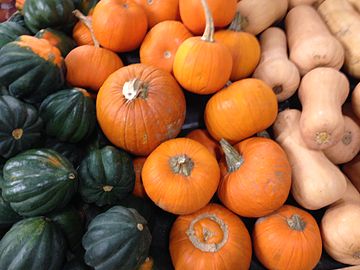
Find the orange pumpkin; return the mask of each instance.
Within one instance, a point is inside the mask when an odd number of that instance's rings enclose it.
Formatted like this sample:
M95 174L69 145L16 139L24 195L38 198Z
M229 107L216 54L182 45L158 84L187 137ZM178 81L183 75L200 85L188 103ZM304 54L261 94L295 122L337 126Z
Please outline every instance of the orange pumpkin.
M226 140L220 140L225 155L220 162L221 175L221 179L218 191L219 198L226 207L241 216L250 217L259 217L267 215L280 208L285 202L289 194L291 186L291 168L285 152L277 143L270 139L258 137L254 137L245 140L232 147Z
M206 28L202 37L191 37L184 41L179 47L176 53L174 61L173 70L174 75L180 84L188 91L198 94L211 94L221 89L229 80L232 68L232 58L230 50L224 45L215 41L213 37L214 33L214 26L211 14L208 6L206 0L201 0L206 14ZM199 14L194 17L198 18Z
M232 143L238 142L268 128L275 120L277 115L278 105L276 96L269 86L259 79L250 78L238 81L232 84L228 87L220 91L211 97L206 106L205 111L205 123L208 131L217 141L223 138Z
M73 32L72 34L73 38L77 44L78 46L85 45L94 45L93 39L92 38L91 33L88 27L80 20L75 24L75 27L73 28ZM86 16L87 19L91 22L92 18L91 16Z
M89 88L94 91L98 91L108 76L123 66L123 63L118 55L111 51L100 47L96 38L92 35L95 46L89 45L83 45L75 48L66 56L65 61L67 69L67 74L66 78L68 83L74 86L85 88ZM92 33L91 26L91 22L82 14L77 9L74 13L83 21L90 30L90 33Z
M222 153L221 148L217 141L215 141L207 131L208 130L202 129L195 129L186 135L187 138L192 139L201 143L202 144L215 156L217 160L220 160Z
M99 92L97 99L97 115L98 121L106 137L115 145L134 154L144 156L148 155L162 142L177 136L180 131L185 118L186 106L184 94L174 78L167 72L157 68L143 64L134 64L122 68L112 74L105 82Z
M133 50L139 47L144 38L147 31L148 24L146 14L143 8L136 3L130 0L101 0L95 7L92 16L92 22L95 36L103 47L116 52L125 52Z
M179 0L179 7L181 19L187 28L194 34L199 35L204 31L206 23L206 19L202 11L202 8L200 0ZM237 0L207 0L212 15L214 19L214 25L219 28L224 27L230 24L235 15Z
M175 21L165 21L159 23L152 28L148 33L145 38L140 48L140 59L141 63L152 65L163 69L172 73L174 58L178 48L184 41L192 36L191 34L181 22Z
M285 205L272 214L258 219L255 224L253 234L253 239L254 251L258 259L266 268L271 269L296 270L310 270L314 268L320 259L322 251L322 242L319 228L315 220L308 212L290 205Z
M143 183L141 175L142 169L146 160L146 158L144 157L138 157L134 159L133 158L133 163L135 174L135 183L133 191L133 195L138 197L147 198L147 195L143 185Z
M215 33L215 40L227 46L230 50L232 54L233 64L232 68L232 72L230 78L231 81L236 81L250 76L254 71L260 61L261 51L259 42L256 37L252 34L245 32L241 31L241 16L239 12L237 12L235 17L230 26L227 30L222 30Z
M16 0L15 2L15 6L20 12L23 8L26 0Z
M176 20L177 16L179 12L179 0L134 0L136 3L143 7L146 13L148 21L149 28L151 28L157 24L163 21L170 20Z
M225 208L217 204L210 204L200 210L192 214L178 217L172 227L170 234L170 243L169 245L171 258L175 269L188 270L198 269L215 270L222 270L249 269L251 260L252 251L250 235L241 219L237 216Z
M214 156L209 152L205 146L193 140L185 138L178 138L164 142L151 153L146 160L142 172L143 184L147 194L152 201L161 208L168 212L176 214L189 214L198 210L208 204L215 192L219 183L220 171L218 164Z

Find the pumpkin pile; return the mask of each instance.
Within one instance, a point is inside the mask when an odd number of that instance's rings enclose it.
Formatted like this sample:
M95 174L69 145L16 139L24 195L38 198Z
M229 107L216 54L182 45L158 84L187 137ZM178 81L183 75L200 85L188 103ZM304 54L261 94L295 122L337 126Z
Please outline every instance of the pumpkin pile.
M355 84L360 78L360 6L358 0L36 0L16 0L17 12L0 25L0 269L92 269L101 270L190 269L209 270L262 269L260 265L268 269L304 270L317 268L324 257L333 264L329 268L360 264L360 218L360 84ZM190 120L195 111L199 119Z

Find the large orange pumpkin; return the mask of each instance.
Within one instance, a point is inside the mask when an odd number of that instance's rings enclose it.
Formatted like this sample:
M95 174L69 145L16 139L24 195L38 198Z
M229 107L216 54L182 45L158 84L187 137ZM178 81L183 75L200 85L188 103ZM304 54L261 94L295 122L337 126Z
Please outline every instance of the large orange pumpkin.
M220 162L221 176L221 181L218 190L218 195L222 203L229 209L241 216L250 217L259 217L264 216L280 208L286 200L289 194L291 186L291 168L285 152L277 143L270 139L258 137L254 137L245 140L232 147L226 140L220 140L225 156Z
M218 186L220 177L220 170L217 162L214 156L209 152L205 146L193 140L185 138L178 138L164 142L158 147L147 157L142 172L143 185L149 198L158 206L166 211L176 214L188 214L196 211L208 204L215 192Z
M152 65L163 69L172 73L174 58L178 48L184 41L192 36L191 34L181 22L175 21L165 21L159 23L152 28L148 33L145 38L140 48L140 59L141 63Z
M184 41L179 47L176 53L174 61L173 70L174 75L180 84L188 91L198 94L211 94L221 89L229 80L232 68L232 58L230 50L224 45L215 41L213 37L214 33L214 26L211 14L208 6L206 0L200 0L203 4L206 16L206 28L203 37L191 37ZM199 14L195 16L198 18Z
M105 135L113 144L134 154L144 156L149 154L162 142L177 136L180 131L185 118L186 106L184 94L174 78L167 72L157 68L143 64L134 64L122 68L110 75L101 88L97 98L97 115L98 121Z
M177 218L171 229L170 238L170 245L169 243L171 258L175 269L188 270L198 269L215 270L236 270L249 269L250 265L252 252L250 235L241 219L230 211L223 207L217 204L210 204L200 210L190 215L181 216Z
M201 143L202 144L215 156L217 160L220 160L222 153L221 147L220 146L218 142L214 140L208 132L204 129L195 129L186 135L187 138L192 139Z
M211 97L206 106L205 111L205 122L208 132L217 140L224 139L233 143L238 142L268 128L275 120L277 115L278 105L276 96L270 87L262 81L258 79L249 78L238 81L232 84L228 87L220 91Z
M103 47L116 52L125 52L133 50L139 47L144 38L147 31L148 24L146 14L143 8L132 0L101 0L95 7L92 17L93 28L96 37Z
M268 269L297 270L310 270L314 268L320 259L322 251L322 242L319 228L315 220L310 214L303 210L289 205L285 205L272 214L258 219L255 224L253 232L253 238L254 252L261 263Z
M232 56L233 61L232 72L230 78L231 81L236 81L250 76L254 71L258 64L260 60L261 52L260 44L256 37L252 34L242 31L240 26L241 16L238 11L230 27L226 30L221 30L216 32L214 37L216 41L221 43L225 45L230 49Z
M144 157L138 157L134 159L133 158L133 163L135 174L135 183L132 195L143 198L147 198L147 195L143 185L143 183L141 175L143 166L146 160L146 158Z

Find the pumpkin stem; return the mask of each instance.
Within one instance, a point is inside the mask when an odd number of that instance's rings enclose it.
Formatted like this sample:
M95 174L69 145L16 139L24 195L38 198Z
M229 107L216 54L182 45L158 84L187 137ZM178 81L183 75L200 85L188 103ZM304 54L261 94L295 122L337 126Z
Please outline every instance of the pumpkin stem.
M127 100L127 102L129 102L139 97L146 99L148 94L148 86L139 79L137 78L134 79L126 82L125 82L123 86L122 92L125 97Z
M205 13L206 25L206 27L203 36L202 35L201 39L208 42L214 42L214 32L215 28L214 27L214 23L212 15L208 5L207 0L201 0L202 5Z
M169 164L172 170L175 174L181 174L187 177L191 175L192 170L194 166L194 162L186 155L180 155L170 158L169 163Z
M139 231L143 231L144 227L143 224L139 223L137 224L137 228Z
M238 152L236 150L231 144L224 139L220 139L220 144L224 152L226 160L227 165L227 169L230 173L235 171L239 169L244 162L244 160L241 154Z
M269 133L265 130L260 132L259 132L255 135L258 137L266 138L270 138L270 137Z
M15 140L18 140L22 138L23 134L23 129L19 128L16 129L15 128L12 132L12 135Z
M76 9L72 12L89 30L95 47L98 48L100 47L100 45L98 41L95 36L92 26L92 24L91 20L78 10Z
M109 185L105 185L104 187L103 185L103 190L106 192L111 192L113 188L113 186Z
M227 243L228 239L228 228L227 224L224 223L224 221L214 214L206 213L198 216L194 219L192 221L189 226L188 231L187 229L186 234L193 245L197 248L204 252L209 252L213 253L217 252ZM204 219L209 219L217 223L221 229L223 233L223 238L221 242L219 243L206 243L213 235L213 233L208 230L204 228L203 230L203 234L205 242L205 243L198 238L194 229L195 224Z
M247 21L244 17L243 18L239 11L237 11L234 18L231 23L228 29L228 30L237 32L241 32L243 28L244 27L245 27L248 22Z
M287 219L288 226L293 230L299 231L303 231L305 229L306 225L305 221L298 215L296 214Z
M76 179L76 175L73 173L69 173L68 178L71 180L75 180Z

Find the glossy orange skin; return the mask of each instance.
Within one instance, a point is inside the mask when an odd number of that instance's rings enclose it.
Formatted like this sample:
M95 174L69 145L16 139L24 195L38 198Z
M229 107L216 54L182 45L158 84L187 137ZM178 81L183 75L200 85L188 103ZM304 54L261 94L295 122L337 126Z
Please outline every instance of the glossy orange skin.
M249 269L251 260L252 251L250 235L241 219L233 213L222 206L217 204L210 204L200 210L192 214L178 217L172 227L170 235L170 243L169 245L171 257L175 269L188 270L198 269L215 270L220 270ZM210 252L204 252L196 248L188 238L186 233L192 220L198 216L205 213L215 214L219 218L223 220L228 227L229 233L227 243L218 251L214 253ZM195 226L196 234L200 239L204 239L203 230L205 228L215 234L209 238L207 243L219 243L223 238L223 233L219 226L208 218L198 222Z
M223 138L232 143L238 142L268 128L276 120L278 109L278 105L276 96L271 88L259 79L250 78L238 81L232 84L228 87L220 91L211 97L206 106L205 111L205 122L208 132L217 140Z
M253 234L253 238L254 252L261 263L268 269L301 270L309 270L314 268L320 259L322 251L322 242L319 228L315 220L308 212L290 205L285 205L272 214L259 219L255 223ZM305 230L301 231L292 230L288 225L286 219L295 214L299 215L305 222L306 224Z
M74 49L66 56L65 61L67 69L67 82L72 85L78 87L89 88L94 91L98 91L108 76L123 66L121 59L112 51L102 48L97 48L91 45L82 45Z
M225 156L220 162L221 176L221 181L218 190L218 195L222 203L229 209L241 216L250 217L259 217L267 215L280 208L285 202L289 194L291 186L291 168L285 152L275 141L265 138L255 137L244 140L233 147L242 155L244 162L239 169L233 172L228 172Z
M186 135L187 138L192 139L201 143L202 144L215 156L217 160L220 160L222 153L221 147L220 146L218 142L214 140L208 132L204 129L195 129Z
M215 40L225 45L230 49L233 59L233 64L230 79L232 82L240 80L250 76L254 71L260 60L261 55L261 51L260 44L256 37L252 34L245 32L239 32L228 30L223 30L215 32Z
M184 94L174 78L167 72L157 68L143 64L133 64L120 69L112 74L103 85L100 90L97 99L97 115L98 121L106 137L115 145L136 155L145 156L149 154L161 143L166 140L176 137L180 131L185 118L186 106ZM134 78L139 79L148 85L148 96L146 99L138 98L128 103L122 92L124 84Z
M187 28L194 34L199 35L203 33L206 25L205 20L205 16L202 5L200 0L199 1L189 0L179 0L179 7L181 19ZM207 0L208 5L210 10L213 17L215 27L220 28L224 27L231 23L235 15L237 0Z
M177 21L165 21L157 24L149 31L141 45L140 50L140 59L141 63L152 65L163 69L171 73L173 69L173 64L175 55L179 46L188 38L192 37L191 33L190 33L182 23Z
M150 29L151 28L157 24L163 21L170 20L176 20L177 16L179 12L179 0L134 0L136 3L143 7L146 13L148 21L148 25Z
M85 45L94 45L94 43L92 39L90 31L85 25L82 21L78 21L74 26L72 35L78 46ZM91 20L91 16L87 16L87 18Z
M182 86L189 91L198 94L210 94L219 91L228 81L230 77L232 69L232 56L229 49L224 45L218 42L210 42L202 40L201 37L191 37L184 41L179 47L176 53L173 66L173 72L175 77Z
M151 153L146 160L142 172L143 185L150 199L158 206L168 212L181 215L192 213L207 205L216 191L220 178L220 170L217 162L214 156L209 152L205 146L193 140L185 138L178 138L164 142ZM189 176L174 173L169 164L169 160L173 157L186 154L193 161L194 166Z
M144 157L138 157L134 159L133 158L133 163L135 174L135 183L132 195L143 198L148 198L148 197L144 188L142 179L141 174L143 166L146 160L146 158Z
M146 14L142 7L131 0L101 0L95 7L92 16L92 24L95 36L101 45L102 46L115 52L125 52L133 50L139 47L144 38L147 31L148 25Z

